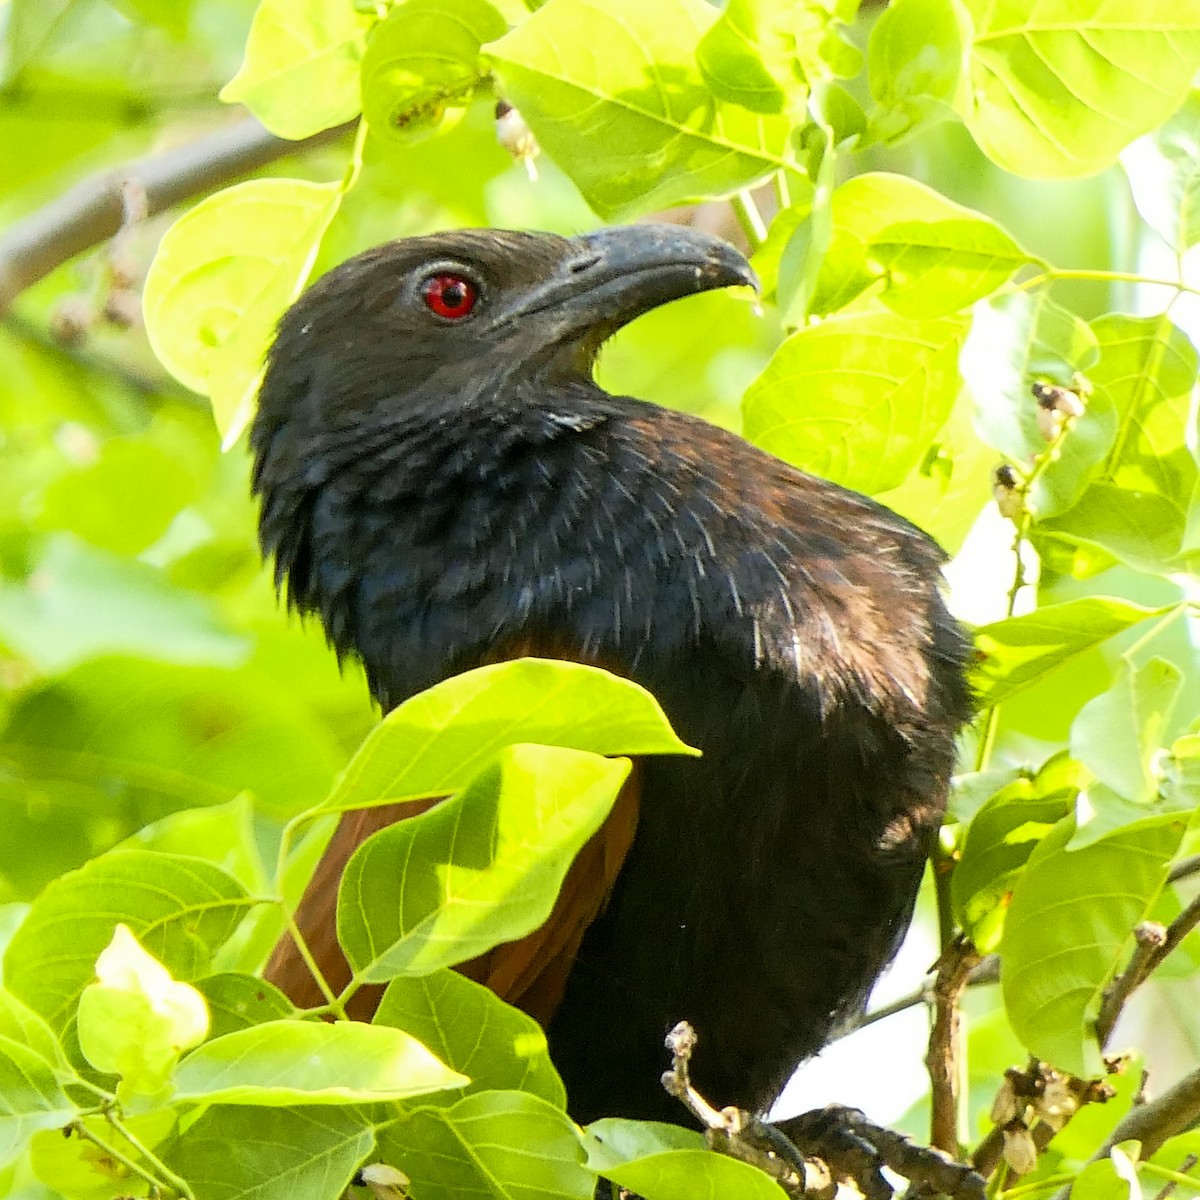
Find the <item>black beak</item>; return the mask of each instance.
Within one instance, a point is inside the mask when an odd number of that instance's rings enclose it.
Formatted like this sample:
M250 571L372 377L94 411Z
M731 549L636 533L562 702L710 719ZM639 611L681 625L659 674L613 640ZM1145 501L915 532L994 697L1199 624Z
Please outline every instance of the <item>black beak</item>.
M744 257L726 242L685 227L659 224L647 224L608 228L570 240L570 250L555 273L499 317L498 325L540 313L544 324L540 341L547 346L576 342L593 348L627 322L657 306L682 297L726 286L758 286L758 281Z

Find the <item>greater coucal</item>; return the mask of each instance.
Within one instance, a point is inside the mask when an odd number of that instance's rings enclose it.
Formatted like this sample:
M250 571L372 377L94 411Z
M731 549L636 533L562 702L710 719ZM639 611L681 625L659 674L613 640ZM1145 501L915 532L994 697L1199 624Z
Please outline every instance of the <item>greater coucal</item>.
M955 741L969 707L963 672L968 644L939 597L941 551L915 527L872 500L806 474L698 418L599 389L591 375L598 348L617 328L656 305L708 289L754 282L746 261L727 244L684 228L641 224L573 238L475 229L400 240L357 256L326 274L286 313L271 351L252 435L262 546L295 608L318 615L336 649L362 659L373 695L385 710L449 675L492 661L532 654L598 664L644 684L701 758L648 758L572 871L544 929L461 968L542 1020L576 1120L612 1115L677 1120L683 1111L660 1088L664 1032L686 1017L702 1038L694 1077L715 1102L764 1111L800 1061L820 1049L838 1020L859 1006L908 925L930 838L943 812ZM360 840L400 815L388 808L346 815L299 909L299 924L334 984L349 978L334 935L335 892L344 864ZM289 940L278 946L268 973L302 1003L322 999Z

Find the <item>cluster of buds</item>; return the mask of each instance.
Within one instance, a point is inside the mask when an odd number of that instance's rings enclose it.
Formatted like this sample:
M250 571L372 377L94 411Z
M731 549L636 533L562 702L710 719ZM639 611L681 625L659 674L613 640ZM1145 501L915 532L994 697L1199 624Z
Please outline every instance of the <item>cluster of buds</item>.
M122 189L123 218L121 227L110 243L100 284L102 298L97 304L87 296L78 293L67 296L55 308L50 318L50 333L59 343L66 346L77 345L98 324L103 323L119 330L129 330L140 321L141 304L138 292L138 270L129 246L133 230L148 214L145 190L128 182Z
M1070 423L1084 414L1086 399L1091 389L1082 377L1076 376L1073 387L1037 382L1032 385L1032 393L1038 405L1037 420L1039 432L1047 443L1053 443Z
M534 135L516 108L506 100L500 98L495 105L496 134L500 145L516 159L522 162L531 181L536 181L538 177L535 159L540 154L540 147Z
M1084 1104L1105 1102L1115 1095L1114 1088L1100 1080L1083 1080L1054 1069L1043 1063L1035 1062L1026 1070L1009 1068L992 1105L991 1118L1002 1130L1004 1138L1004 1160L1014 1174L1025 1175L1036 1166L1039 1144L1033 1133L1034 1125L1042 1125L1051 1136L1061 1130ZM1040 1144L1045 1145L1050 1138L1043 1136ZM1108 1064L1118 1070L1121 1064Z

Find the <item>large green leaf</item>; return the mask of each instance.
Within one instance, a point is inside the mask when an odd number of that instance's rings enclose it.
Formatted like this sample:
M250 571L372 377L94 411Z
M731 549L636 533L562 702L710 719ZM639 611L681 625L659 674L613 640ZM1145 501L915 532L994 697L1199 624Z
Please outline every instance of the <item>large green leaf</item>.
M325 812L361 808L405 799L443 795L460 789L505 746L520 742L559 746L599 754L698 753L677 739L656 700L641 686L595 667L555 660L523 659L480 668L446 680L408 700L388 714L364 742L321 807Z
M370 19L356 11L351 3L330 3L326 0L260 0L246 43L245 58L236 76L220 91L221 100L244 103L276 136L299 139L351 119L360 108L359 68Z
M9 990L61 1033L73 1016L76 1000L93 977L97 958L110 941L117 923L123 923L176 978L190 980L204 973L213 953L230 935L253 902L230 875L201 859L142 851L116 851L102 856L52 882L38 898L7 948L4 958L4 977Z
M923 458L933 437L948 419L960 386L956 360L968 327L965 317L913 320L886 311L839 316L804 328L787 339L744 397L745 434L759 446L797 465L855 490L872 493L897 486Z
M564 1087L549 1057L545 1034L534 1019L500 1000L491 990L448 968L423 977L397 977L388 986L373 1019L374 1023L402 1029L415 1037L451 1067L471 1079L468 1091L514 1089L534 1094L561 1108L567 1103ZM457 1100L462 1093L450 1093L450 1100Z
M967 54L971 41L971 21L959 0L893 0L876 19L868 43L868 68L873 107L869 115L873 137L884 142L897 142L936 120L952 117L966 78Z
M1038 845L1015 887L1000 948L1002 984L1009 1020L1030 1053L1085 1079L1102 1073L1099 1051L1089 1025L1097 1015L1102 993L1133 948L1133 928L1146 917L1166 881L1168 863L1178 849L1188 823L1180 814L1154 815L1078 850L1066 847L1076 824L1067 818Z
M1120 149L1167 118L1183 102L1200 63L1200 0L963 0L975 24L969 71L974 102L966 124L989 157L1011 173L1033 178L1089 175L1115 162Z
M742 1200L780 1200L785 1194L778 1184L756 1167L707 1149L696 1132L665 1124L608 1118L588 1125L585 1141L590 1169L646 1200L722 1200L731 1196Z
M1182 253L1200 241L1200 92L1193 91L1181 109L1162 126L1129 146L1120 158L1142 219L1177 252Z
M1154 658L1138 667L1123 659L1114 685L1085 704L1072 724L1070 752L1090 769L1097 779L1131 802L1146 801L1156 796L1159 782L1155 761L1162 746L1166 722L1178 696L1183 680L1180 669L1161 658Z
M215 1038L270 1021L293 1017L297 1011L283 992L266 980L250 974L234 972L224 972L207 976L196 981L195 986L204 998L209 1010L211 1021L210 1037Z
M583 1152L573 1125L564 1112L536 1096L521 1091L488 1091L470 1094L447 1109L421 1108L380 1134L378 1151L382 1161L401 1167L412 1180L414 1193L424 1200L458 1200L469 1195L507 1200L592 1200L596 1177L582 1166Z
M1087 413L1102 404L1116 415L1116 432L1093 484L1073 508L1040 525L1038 532L1051 534L1059 541L1100 547L1133 567L1156 572L1170 571L1185 540L1190 503L1199 477L1190 445L1191 405L1200 357L1189 337L1164 314L1142 318L1111 313L1092 322L1101 358L1087 374L1095 388ZM1073 430L1067 440L1068 446L1078 431Z
M182 217L165 233L147 277L143 295L147 334L159 359L185 385L210 397L217 424L228 447L249 421L268 343L283 311L298 295L310 271L324 233L337 210L343 191L341 183L320 184L296 179L259 179L235 185L203 200Z
M1148 608L1114 597L1094 596L1043 607L1035 612L986 625L974 632L978 654L971 681L983 707L999 704L1079 654L1150 617L1163 615L1170 607Z
M468 1079L445 1065L412 1036L398 1029L352 1022L325 1024L286 1019L263 1023L210 1040L186 1057L175 1071L176 1099L203 1103L250 1104L277 1108L300 1104L335 1105L405 1099L467 1084Z
M77 1107L63 1088L53 1065L27 1046L0 1035L0 1166L5 1164L23 1149L33 1134L40 1130L63 1127L76 1117Z
M795 170L788 139L791 123L786 116L764 116L716 99L705 85L695 59L697 44L718 14L702 0L551 0L505 37L485 47L502 93L518 107L545 150L576 183L591 206L602 216L613 218L734 192L780 169Z
M189 1182L197 1196L209 1200L334 1200L345 1192L357 1168L375 1145L372 1126L359 1110L349 1106L278 1108L215 1104L161 1150L166 1165Z
M461 116L475 88L486 80L487 74L480 55L481 44L502 37L509 26L502 15L488 0L408 0L396 5L372 32L362 69L362 87L365 115L374 133L408 139L415 134L433 132Z
M974 211L954 203L927 186L903 176L871 172L852 178L834 191L831 202L833 236L819 270L809 310L820 315L840 309L873 287L885 304L902 315L913 318L941 317L960 311L997 290L1032 258L1000 225Z
M1035 847L1061 819L1071 815L1086 772L1064 755L1056 755L1033 776L1018 778L997 791L970 822L952 878L952 894L956 918L982 954L996 950L1004 927L1012 891Z
M338 903L338 937L357 976L363 982L384 982L399 974L420 975L475 957L496 944L517 939L540 926L549 915L572 858L604 821L630 769L630 762L557 747L518 745L508 747L462 792L421 815L396 823L374 835L355 852L344 872Z

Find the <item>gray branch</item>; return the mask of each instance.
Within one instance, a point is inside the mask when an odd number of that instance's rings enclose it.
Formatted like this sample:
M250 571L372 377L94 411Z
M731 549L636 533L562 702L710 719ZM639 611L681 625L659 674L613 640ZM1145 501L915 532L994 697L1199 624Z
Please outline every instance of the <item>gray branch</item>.
M327 130L300 141L287 141L270 133L252 116L183 146L106 169L82 181L0 235L0 317L6 312L20 293L70 259L112 237L122 225L123 193L128 184L138 189L145 197L146 215L153 215L199 194L214 190L275 160L342 136L350 125Z

